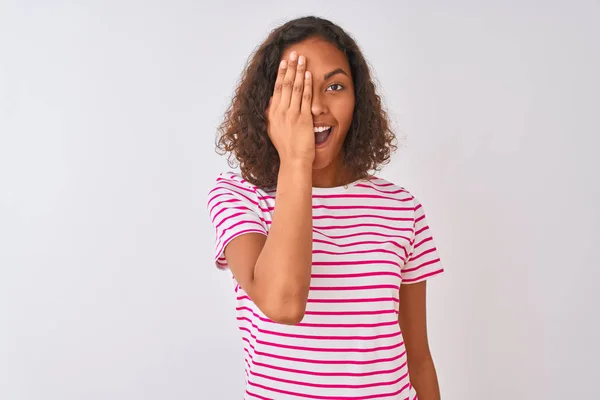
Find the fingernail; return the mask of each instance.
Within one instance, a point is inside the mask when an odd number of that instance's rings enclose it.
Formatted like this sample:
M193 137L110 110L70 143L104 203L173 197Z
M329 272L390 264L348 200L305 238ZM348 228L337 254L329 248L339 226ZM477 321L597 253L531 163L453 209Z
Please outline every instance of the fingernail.
M292 52L290 55L290 59L291 61L295 61L297 57L297 56L296 52Z
M298 63L299 65L303 65L305 60L305 57L301 55L300 57L299 55Z
M286 60L282 60L280 63L280 68L286 68L287 64L287 61Z

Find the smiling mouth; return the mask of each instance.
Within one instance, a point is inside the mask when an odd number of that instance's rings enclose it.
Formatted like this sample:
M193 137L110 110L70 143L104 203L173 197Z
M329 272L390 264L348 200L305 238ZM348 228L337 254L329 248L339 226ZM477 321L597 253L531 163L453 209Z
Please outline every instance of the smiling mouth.
M334 127L330 127L330 128L321 132L315 132L315 145L319 145L325 142L329 137Z

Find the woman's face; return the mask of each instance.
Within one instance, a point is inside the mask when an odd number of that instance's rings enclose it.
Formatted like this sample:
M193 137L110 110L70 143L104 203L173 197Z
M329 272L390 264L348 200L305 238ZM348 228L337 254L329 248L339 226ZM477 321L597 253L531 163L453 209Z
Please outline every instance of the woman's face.
M322 144L323 135L319 135L319 142L317 142L317 135L315 135L315 143L316 151L313 169L321 175L328 175L332 177L340 173L343 166L343 159L342 146L352 121L355 102L354 89L350 66L344 53L332 44L322 38L310 38L292 45L284 51L281 59L289 60L289 55L293 51L306 57L306 69L312 73L313 87L312 113L314 126L332 126L331 132Z

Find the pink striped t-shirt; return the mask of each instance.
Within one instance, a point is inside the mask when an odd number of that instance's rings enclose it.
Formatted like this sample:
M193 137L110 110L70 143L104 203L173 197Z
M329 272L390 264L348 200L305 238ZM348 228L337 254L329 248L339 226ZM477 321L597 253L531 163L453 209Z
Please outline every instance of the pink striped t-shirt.
M356 399L390 399L413 400L418 398L409 380L406 352L398 319L400 285L419 282L443 272L422 206L408 191L381 178L356 181L346 187L313 188L312 202L313 224L313 256L310 288L305 316L298 325L277 324L263 314L233 278L236 299L236 314L245 354L246 389L244 399L321 399L325 400ZM238 173L221 173L210 193L207 206L216 232L215 264L220 268L228 269L223 249L234 237L251 232L268 234L275 205L275 189L264 190L242 179Z

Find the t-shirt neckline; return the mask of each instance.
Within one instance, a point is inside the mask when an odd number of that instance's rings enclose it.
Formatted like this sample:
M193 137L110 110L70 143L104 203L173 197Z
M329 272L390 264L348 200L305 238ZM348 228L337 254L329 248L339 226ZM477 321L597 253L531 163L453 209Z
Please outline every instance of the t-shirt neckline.
M362 178L350 183L343 185L331 187L312 187L313 194L320 194L340 192L345 192L351 189L360 183L364 183L368 182L369 178Z

